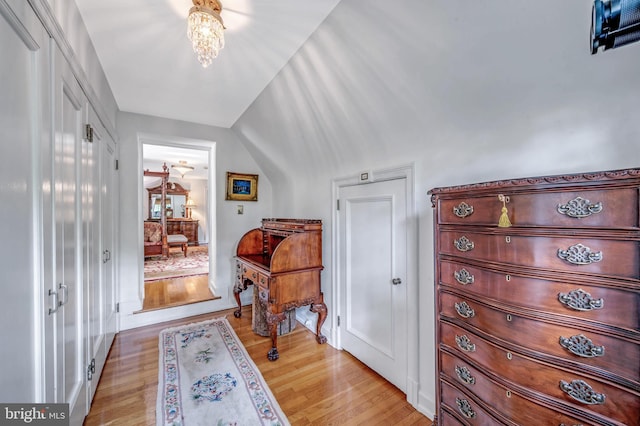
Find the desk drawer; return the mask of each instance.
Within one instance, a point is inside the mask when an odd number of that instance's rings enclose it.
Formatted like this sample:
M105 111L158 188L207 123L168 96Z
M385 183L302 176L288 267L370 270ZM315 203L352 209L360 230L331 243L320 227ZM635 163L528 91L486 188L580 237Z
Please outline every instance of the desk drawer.
M269 287L269 277L266 275L262 273L258 273L258 280L253 283L264 289L268 289Z
M252 281L254 284L258 282L258 278L259 274L257 270L245 264L242 266L242 270L243 278Z

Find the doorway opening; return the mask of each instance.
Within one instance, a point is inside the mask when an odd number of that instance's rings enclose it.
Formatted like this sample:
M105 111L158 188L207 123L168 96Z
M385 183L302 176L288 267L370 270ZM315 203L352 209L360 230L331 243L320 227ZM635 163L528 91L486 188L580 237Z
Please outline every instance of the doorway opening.
M142 312L214 300L221 297L215 295L215 197L211 196L215 172L215 143L177 138L162 138L147 135L139 138L142 162L141 209L144 232L143 249L144 254L141 267L143 277L141 289L142 296Z

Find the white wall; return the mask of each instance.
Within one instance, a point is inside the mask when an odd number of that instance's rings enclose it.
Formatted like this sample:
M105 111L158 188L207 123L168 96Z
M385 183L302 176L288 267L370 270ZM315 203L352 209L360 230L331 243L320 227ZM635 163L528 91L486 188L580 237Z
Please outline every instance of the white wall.
M100 116L100 120L115 139L116 116L118 109L115 99L98 58L79 11L74 1L64 0L29 0L40 8L50 8L51 13L55 16L56 22L51 24L52 28L59 29L63 35L63 39L58 39L58 31L50 31L59 43L68 45L72 50L63 50L74 70L87 97L94 103L94 107Z
M118 116L118 131L120 142L120 200L121 204L120 231L120 268L119 272L121 329L125 329L197 314L225 309L235 306L232 290L235 270L233 258L237 242L246 231L259 226L262 218L272 216L272 189L270 181L230 130L226 129L136 114L121 112ZM133 314L142 307L141 292L143 285L143 271L142 220L147 215L139 196L139 187L142 183L141 152L138 139L139 135L154 135L166 140L189 140L192 145L194 140L215 142L216 160L216 228L208 230L209 241L215 238L217 253L215 264L216 293L221 299L209 302L141 314ZM226 171L259 174L259 202L244 202L244 215L236 215L237 202L225 201ZM242 301L249 302L251 296L247 292Z
M432 416L435 393L432 210L426 191L434 187L506 178L603 170L640 166L640 72L640 43L591 56L588 42L592 1L502 0L472 2L463 0L405 0L391 4L382 0L342 0L323 24L232 128L272 180L274 215L321 218L324 222L323 279L324 300L330 300L331 278L331 180L365 171L414 162L416 173L416 194L419 225L420 353L420 410ZM329 306L329 324L335 307Z

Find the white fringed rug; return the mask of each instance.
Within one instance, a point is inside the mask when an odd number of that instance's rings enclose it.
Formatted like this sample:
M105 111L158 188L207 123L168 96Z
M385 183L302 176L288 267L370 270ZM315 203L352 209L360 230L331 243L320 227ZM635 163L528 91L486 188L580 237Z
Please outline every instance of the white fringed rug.
M159 369L159 383L156 416L158 426L226 425L249 426L257 425L284 426L289 423L256 366L248 354L226 318L220 318L163 330L160 334L159 345L160 352Z

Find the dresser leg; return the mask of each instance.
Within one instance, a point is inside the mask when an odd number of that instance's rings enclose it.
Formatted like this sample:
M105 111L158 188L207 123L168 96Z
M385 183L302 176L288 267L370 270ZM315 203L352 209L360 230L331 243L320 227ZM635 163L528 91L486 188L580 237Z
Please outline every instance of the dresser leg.
M318 314L318 319L316 329L316 339L319 344L323 344L326 343L327 339L323 334L322 336L321 329L323 324L326 319L327 315L327 308L324 302L322 301L318 303L311 304L310 311Z

